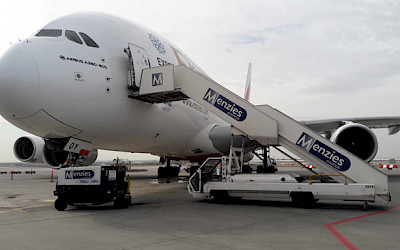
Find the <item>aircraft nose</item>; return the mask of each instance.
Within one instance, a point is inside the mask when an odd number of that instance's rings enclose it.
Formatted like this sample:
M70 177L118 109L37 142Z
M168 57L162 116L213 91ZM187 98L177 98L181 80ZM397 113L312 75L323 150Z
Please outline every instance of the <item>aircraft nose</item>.
M26 117L31 115L37 111L34 107L33 103L39 86L39 74L36 63L27 47L29 45L21 42L10 48L0 59L0 113L6 118L14 119Z

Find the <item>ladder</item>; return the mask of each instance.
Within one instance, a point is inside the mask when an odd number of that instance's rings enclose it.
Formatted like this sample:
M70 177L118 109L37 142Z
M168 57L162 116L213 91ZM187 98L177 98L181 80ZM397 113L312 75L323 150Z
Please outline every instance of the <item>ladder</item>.
M267 105L255 106L214 81L206 76L182 65L177 66L171 65L143 69L139 90L130 97L149 103L158 103L182 100L191 98L224 120L232 126L232 131L236 133L242 133L264 146L279 145L313 165L317 166L325 174L333 175L338 182L344 182L344 174L348 183L367 183L375 185L375 194L387 201L391 200L388 188L388 179L386 175L344 149L323 137L314 131L279 111Z

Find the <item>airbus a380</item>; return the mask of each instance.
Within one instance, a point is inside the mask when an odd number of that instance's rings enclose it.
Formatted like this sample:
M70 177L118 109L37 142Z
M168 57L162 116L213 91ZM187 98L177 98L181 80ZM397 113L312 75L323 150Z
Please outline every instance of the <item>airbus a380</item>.
M206 74L174 45L156 33L138 25L116 17L97 13L79 13L60 18L48 24L32 36L13 45L0 59L0 113L9 122L33 135L21 137L14 143L14 154L19 160L29 162L43 162L52 168L58 168L74 155L85 155L82 164L87 165L93 164L97 157L97 149L149 153L160 156L168 160L174 159L202 161L211 156L226 154L231 141L230 125L194 101L189 100L160 104L152 104L129 98L133 90L139 86L142 69L169 64L184 65L200 73ZM400 117L381 118L342 119L302 122L318 132L323 133L333 141L366 161L372 160L377 152L377 140L370 128L388 127L390 135L400 131ZM261 145L248 143L246 158L251 159L253 150Z

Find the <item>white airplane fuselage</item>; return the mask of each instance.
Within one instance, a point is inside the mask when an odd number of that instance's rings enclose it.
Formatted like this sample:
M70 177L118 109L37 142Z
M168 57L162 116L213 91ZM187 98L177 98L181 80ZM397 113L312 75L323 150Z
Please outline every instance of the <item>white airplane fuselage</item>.
M127 88L130 63L124 49L133 44L142 49L139 54L144 52L151 67L159 66L168 63L176 65L183 64L197 71L203 72L172 44L157 34L125 20L106 15L94 13L84 13L63 17L48 24L41 30L61 30L62 34L58 36L33 36L19 42L6 52L0 60L0 112L3 117L16 126L32 134L45 138L65 138L72 137L92 143L95 148L131 152L143 152L173 158L193 158L220 153L213 145L208 135L210 130L217 124L226 124L224 121L190 100L163 104L151 104L128 98L130 92ZM70 40L65 35L66 31L73 31L77 34L84 33L91 37L98 47L93 47Z

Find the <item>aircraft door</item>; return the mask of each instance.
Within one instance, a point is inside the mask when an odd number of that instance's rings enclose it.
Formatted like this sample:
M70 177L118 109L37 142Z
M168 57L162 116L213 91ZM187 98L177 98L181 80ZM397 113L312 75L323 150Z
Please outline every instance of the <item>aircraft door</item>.
M133 43L129 43L128 47L125 51L128 55L130 64L130 68L128 74L128 85L130 89L135 90L135 91L139 89L140 85L142 70L151 67L149 58L148 57L146 50L144 48L134 44Z

